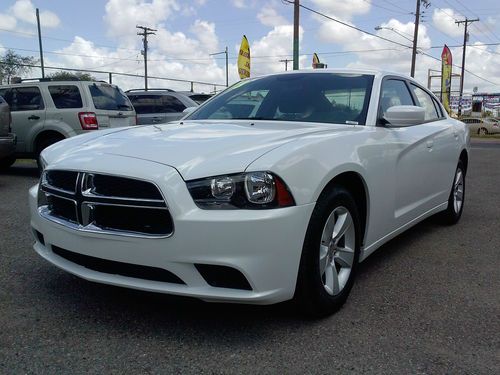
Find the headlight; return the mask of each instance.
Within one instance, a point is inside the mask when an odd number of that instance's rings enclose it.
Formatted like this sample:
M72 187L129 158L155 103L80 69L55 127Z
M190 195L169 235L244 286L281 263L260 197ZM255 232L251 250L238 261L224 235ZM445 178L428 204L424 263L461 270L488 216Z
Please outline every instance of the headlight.
M279 177L269 172L251 172L238 174L216 176L212 177L189 181L187 183L188 189L195 202L200 208L207 209L264 209L286 207L295 205L294 199L286 185Z

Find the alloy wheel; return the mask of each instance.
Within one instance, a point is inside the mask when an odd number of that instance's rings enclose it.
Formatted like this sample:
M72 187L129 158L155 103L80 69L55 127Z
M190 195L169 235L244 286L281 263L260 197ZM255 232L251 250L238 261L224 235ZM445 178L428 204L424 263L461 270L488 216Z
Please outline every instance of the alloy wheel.
M347 283L353 266L355 251L355 226L350 212L344 206L339 206L332 211L327 220L323 229L319 253L319 271L324 288L329 295L336 295L340 293Z

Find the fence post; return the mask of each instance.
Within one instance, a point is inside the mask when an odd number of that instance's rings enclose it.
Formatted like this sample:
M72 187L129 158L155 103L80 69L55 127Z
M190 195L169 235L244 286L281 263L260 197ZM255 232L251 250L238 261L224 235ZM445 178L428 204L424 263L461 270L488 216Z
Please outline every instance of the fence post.
M109 74L109 83L112 84L112 73L111 72L107 73Z
M193 81L190 82L191 86L190 91L193 92L194 92Z

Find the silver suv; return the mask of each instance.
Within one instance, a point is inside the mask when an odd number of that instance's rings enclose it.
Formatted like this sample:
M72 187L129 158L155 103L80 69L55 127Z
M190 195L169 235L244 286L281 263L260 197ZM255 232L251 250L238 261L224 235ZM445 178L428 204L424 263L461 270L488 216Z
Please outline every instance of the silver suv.
M38 159L40 152L46 147L60 140L90 131L114 127L122 127L136 124L136 115L132 105L126 96L117 86L103 82L85 81L53 81L47 79L0 86L0 94L10 105L12 120L12 130L17 136L16 157L33 158Z
M166 123L172 121L178 120L187 114L183 111L187 108L197 107L199 104L184 94L168 89L150 89L146 91L142 89L131 89L126 92L137 113L137 121L139 125Z

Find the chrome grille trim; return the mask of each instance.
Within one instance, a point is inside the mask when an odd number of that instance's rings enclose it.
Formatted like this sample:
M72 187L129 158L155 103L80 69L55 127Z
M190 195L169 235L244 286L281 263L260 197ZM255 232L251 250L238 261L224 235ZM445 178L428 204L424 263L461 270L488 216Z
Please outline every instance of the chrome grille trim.
M39 188L39 204L38 211L41 217L74 230L85 232L143 238L167 238L173 235L174 229L174 224L162 192L154 182L128 177L97 173L70 171L77 174L75 191L73 192L51 185L46 176L51 170L43 172ZM111 179L116 178L123 183L131 179L137 187L137 181L150 184L150 188L155 196L160 196L164 199L136 198L104 195L92 193L92 186L89 186L87 175L98 176ZM53 213L48 202L40 203L40 201L51 196L71 201L75 204L77 222ZM124 216L131 219L123 223L123 217L115 221L115 229L110 221L109 213L99 211L101 214L100 218L95 218L95 208L100 207L119 207L124 209L131 208L130 216ZM157 213L149 217L145 216L143 220L140 214L150 210L157 210ZM105 228L99 226L99 220L107 224ZM160 228L165 228L165 232L155 233ZM124 224L128 229L121 228ZM152 219L159 219L162 221L156 221ZM130 189L126 192L131 194ZM164 214L160 214L163 210ZM111 222L113 217L111 214Z

